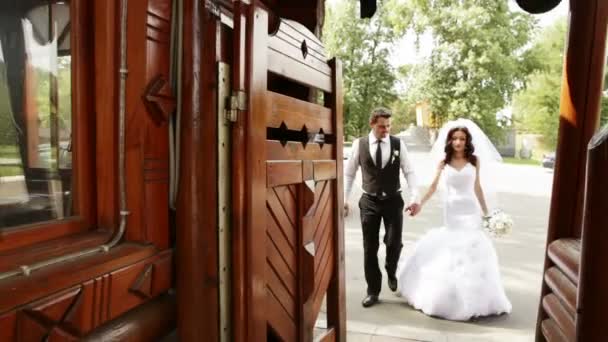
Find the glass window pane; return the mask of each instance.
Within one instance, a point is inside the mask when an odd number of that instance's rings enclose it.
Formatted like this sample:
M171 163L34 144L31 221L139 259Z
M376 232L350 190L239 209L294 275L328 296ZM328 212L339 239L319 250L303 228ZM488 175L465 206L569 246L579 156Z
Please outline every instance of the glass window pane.
M0 20L0 229L21 225L63 218L72 214L72 169L71 154L72 123L70 21L69 3L62 1L47 1L41 0L26 7L22 2L11 2L2 6L2 12L14 12Z

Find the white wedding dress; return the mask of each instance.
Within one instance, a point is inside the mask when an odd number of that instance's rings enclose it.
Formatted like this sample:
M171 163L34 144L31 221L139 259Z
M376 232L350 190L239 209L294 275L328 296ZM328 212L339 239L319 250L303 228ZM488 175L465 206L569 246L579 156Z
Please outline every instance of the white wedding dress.
M511 312L512 307L506 295L501 281L496 253L492 242L482 228L481 211L474 190L476 168L468 162L463 169L458 170L449 165L445 166L442 176L445 185L444 216L445 226L431 230L418 240L410 254L402 258L397 272L400 295L411 305L428 315L462 321L477 317Z

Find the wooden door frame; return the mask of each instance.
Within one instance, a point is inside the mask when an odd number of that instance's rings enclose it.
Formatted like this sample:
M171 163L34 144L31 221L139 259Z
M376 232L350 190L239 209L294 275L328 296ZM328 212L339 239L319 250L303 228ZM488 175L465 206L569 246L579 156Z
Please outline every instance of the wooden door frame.
M183 66L182 70L183 98L180 127L180 170L177 208L176 243L177 322L179 339L185 341L219 341L219 319L218 220L217 205L218 201L217 164L218 151L217 144L217 62L222 60L221 25L219 18L200 0L184 0L183 5Z
M603 72L605 65L608 11L608 5L603 0L580 0L571 2L569 26L564 63L561 93L559 135L557 152L546 246L561 238L581 238L581 231L584 207L584 202L587 156L587 147L599 124L600 105L602 94ZM543 279L536 328L536 341L545 341L541 326L547 315L543 307L542 300L551 290ZM554 265L548 257L546 247L543 274Z
M243 192L234 197L242 196L242 213L234 212L235 219L242 220L240 227L244 230L233 232L234 239L239 234L243 242L244 250L236 251L236 254L243 253L242 264L235 267L245 272L239 274L244 277L245 289L235 293L235 304L244 306L245 318L242 322L243 326L234 329L243 329L242 341L266 341L267 337L264 307L266 295L264 273L264 263L265 253L256 253L264 244L265 234L258 234L253 230L257 227L265 227L265 216L261 214L265 211L265 201L261 201L266 195L266 170L265 166L266 156L265 142L266 134L264 116L252 117L252 112L264 113L266 109L265 92L267 88L267 59L268 13L257 6L241 4L235 11L235 18L243 16L241 20L235 20L235 44L238 44L235 56L236 65L244 62L244 70L235 69L241 78L233 84L233 91L244 91L247 95L247 110L240 113L237 122L241 121L242 125L237 124L236 130L243 136L243 145L234 140L235 149L241 148L244 158L234 162L244 162L244 167L235 168L243 173L234 175L244 177ZM240 54L244 39L244 55ZM244 90L240 85L244 80ZM244 18L246 27L242 26Z

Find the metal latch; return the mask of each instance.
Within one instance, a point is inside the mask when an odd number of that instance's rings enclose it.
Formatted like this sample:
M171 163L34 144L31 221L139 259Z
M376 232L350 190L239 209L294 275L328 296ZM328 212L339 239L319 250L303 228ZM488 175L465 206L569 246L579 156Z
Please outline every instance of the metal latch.
M225 117L228 121L233 122L237 122L237 115L238 111L243 111L247 109L247 97L245 91L236 91L230 96L225 113Z

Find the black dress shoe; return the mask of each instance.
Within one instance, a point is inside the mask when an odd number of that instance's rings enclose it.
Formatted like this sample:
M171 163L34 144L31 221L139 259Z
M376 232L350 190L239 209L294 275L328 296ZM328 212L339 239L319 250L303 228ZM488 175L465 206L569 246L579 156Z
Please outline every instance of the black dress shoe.
M388 285L391 291L395 292L396 290L397 292L398 282L396 277L395 277L388 277Z
M364 298L362 302L362 306L366 308L375 305L379 301L377 295L368 295L368 296Z

